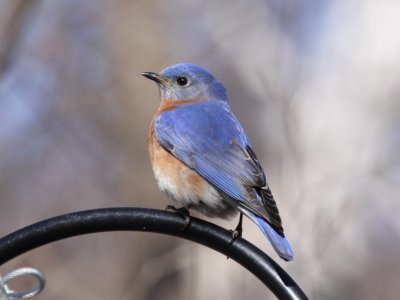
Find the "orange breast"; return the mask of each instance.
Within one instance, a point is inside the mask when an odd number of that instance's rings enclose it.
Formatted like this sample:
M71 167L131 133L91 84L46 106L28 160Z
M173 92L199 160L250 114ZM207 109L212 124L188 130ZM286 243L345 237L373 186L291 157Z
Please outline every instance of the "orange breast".
M204 195L204 194L209 188L209 183L202 177L199 174L188 167L169 152L162 147L156 138L153 126L151 126L148 142L150 157L155 177L160 189L171 196L183 205L188 204L188 202L193 201L196 199L200 200Z
M150 125L148 140L148 145L150 156L155 178L160 189L182 205L188 208L193 208L208 216L212 217L216 216L221 217L226 217L234 215L236 211L235 206L230 204L224 200L218 189L211 184L195 171L188 167L171 153L163 148L157 139L154 129L154 122L159 114L169 110L175 109L177 105L184 105L191 102L185 101L163 101L161 104ZM193 102L202 100L196 98Z

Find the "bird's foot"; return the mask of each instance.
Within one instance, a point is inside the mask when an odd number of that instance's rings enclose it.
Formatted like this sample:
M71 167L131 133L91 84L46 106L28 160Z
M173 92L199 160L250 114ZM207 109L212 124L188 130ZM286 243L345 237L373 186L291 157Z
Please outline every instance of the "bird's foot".
M232 234L232 238L230 244L230 245L238 238L242 236L243 231L242 224L243 215L244 214L240 213L239 221L237 226L233 232L231 229Z
M184 224L180 230L183 231L189 226L191 220L190 217L190 213L188 209L188 208L185 207L177 208L176 207L171 205L167 205L166 210L168 211L172 211L178 214L184 218Z

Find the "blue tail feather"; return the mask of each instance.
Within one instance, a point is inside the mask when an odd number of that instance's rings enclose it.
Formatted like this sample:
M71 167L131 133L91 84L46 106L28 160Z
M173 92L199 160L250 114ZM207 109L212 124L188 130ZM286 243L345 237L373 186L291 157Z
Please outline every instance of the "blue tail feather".
M270 242L273 247L279 256L283 259L287 261L293 260L294 254L290 244L288 240L283 236L279 234L263 219L251 213L246 213L259 227Z

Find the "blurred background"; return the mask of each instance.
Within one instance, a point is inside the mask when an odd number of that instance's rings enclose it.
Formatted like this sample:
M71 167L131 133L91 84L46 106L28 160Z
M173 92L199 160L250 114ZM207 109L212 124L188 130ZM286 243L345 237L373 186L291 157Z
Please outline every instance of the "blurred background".
M278 261L312 299L398 299L400 295L400 100L400 3L396 0L373 1L321 0L180 1L34 0L0 0L0 236L37 221L64 213L86 209L115 206L134 206L164 209L170 201L158 191L151 171L146 141L150 121L159 103L156 85L138 74L144 71L158 71L177 62L192 62L204 66L224 82L229 92L231 107L251 137L255 150L267 172L268 180L278 202L286 232L294 248L296 259L288 264L280 260L255 225L246 219L243 235ZM38 299L272 299L272 295L254 276L233 261L205 247L168 236L128 232L98 234L67 239L35 250L1 267L1 274L22 266L36 267L46 275L49 284ZM224 221L215 219L216 223L227 228L235 228L237 220Z

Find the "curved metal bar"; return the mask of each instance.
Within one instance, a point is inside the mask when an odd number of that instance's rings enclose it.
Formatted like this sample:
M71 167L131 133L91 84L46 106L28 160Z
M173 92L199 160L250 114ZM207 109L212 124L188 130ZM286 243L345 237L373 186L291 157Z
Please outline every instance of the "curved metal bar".
M55 241L75 236L92 233L114 231L132 231L153 232L171 235L193 241L211 248L233 259L251 272L257 277L280 299L308 299L306 295L289 275L274 261L262 251L244 239L240 238L231 243L232 237L231 232L211 223L192 217L189 225L185 228L185 220L178 214L161 210L138 208L104 208L71 213L44 220L16 231L0 239L0 265L28 251Z

